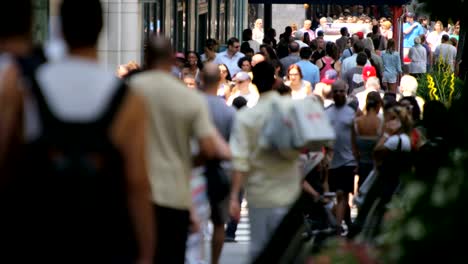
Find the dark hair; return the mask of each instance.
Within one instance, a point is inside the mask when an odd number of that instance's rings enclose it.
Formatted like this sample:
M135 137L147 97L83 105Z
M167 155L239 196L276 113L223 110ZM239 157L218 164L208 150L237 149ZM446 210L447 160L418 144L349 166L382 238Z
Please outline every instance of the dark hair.
M2 1L2 11L4 11L0 16L0 38L7 38L15 36L27 35L31 35L32 25L32 4L31 0L9 0L7 1Z
M288 47L291 52L291 53L295 53L299 51L300 47L300 45L296 42L294 41L290 43L289 42Z
M242 35L242 39L243 41L247 41L252 40L252 34L253 34L251 29L249 27L248 29L244 29Z
M300 50L300 58L303 59L310 59L311 55L312 55L312 51L310 47L302 47Z
M360 40L358 40L353 43L353 51L354 53L358 53L364 51L364 43Z
M324 32L321 30L320 29L317 33L317 37L324 37Z
M413 96L408 96L401 98L399 102L401 105L401 102L406 100L406 101L410 102L411 106L412 106L410 110L411 110L413 121L413 123L417 124L420 120L421 112L421 110L418 103L417 102L416 98Z
M281 95L285 95L290 94L292 90L290 90L292 89L283 82L281 82L277 88L277 92Z
M449 39L452 45L456 47L458 44L458 40L454 37L453 37Z
M259 92L260 93L268 92L268 91L272 90L275 79L274 74L275 76L275 70L273 66L268 62L264 61L257 64L253 67L252 72L254 77L253 78L252 83L256 85Z
M188 59L190 53L191 54L195 54L195 55L197 58L197 68L201 70L203 69L203 63L202 63L200 55L197 52L193 51L187 51L185 55L186 58L185 67L190 67Z
M228 46L232 46L235 44L233 43L240 42L239 39L238 39L234 37L233 37L229 39L228 39L227 44Z
M247 51L247 49L251 49L250 44L248 42L244 42L241 44L240 51L240 52L245 54Z
M357 65L362 66L366 65L368 58L365 52L360 52L357 54L356 61Z
M449 35L445 34L442 36L442 41L445 42L447 42L449 39Z
M228 81L232 81L232 77L230 73L229 69L226 64L219 64L220 67L221 65L225 67L227 71L227 73L226 80Z
M303 38L303 42L307 44L308 46L311 40L310 39L309 33L308 32L304 32Z
M311 48L311 51L315 51L318 47L318 43L317 38L313 40L309 43L309 47Z
M217 44L218 44L216 40L211 38L208 38L205 43L205 47L206 47L211 50L213 50Z
M427 101L424 106L423 118L422 122L427 132L428 138L440 137L444 137L448 132L447 125L445 125L449 119L448 110L442 102L438 101Z
M372 34L377 34L379 31L379 26L377 25L373 25L372 28Z
M160 37L155 36L149 40L145 53L145 68L150 68L157 65L168 62L173 60L173 54L171 42L167 39Z
M340 34L343 36L347 36L348 32L348 31L347 27L342 27L340 30Z
M397 105L398 105L398 103L396 99L396 94L392 92L385 92L384 97L383 95L384 111L385 111Z
M395 43L394 39L389 39L387 42L387 50L386 48L387 53L390 52L390 53L395 52Z
M266 45L263 47L267 50L265 51L269 54L264 54L264 56L268 55L268 58L271 60L277 60L278 58L275 51L274 50L271 46L267 45Z
M239 59L237 64L239 68L242 68L242 64L246 61L249 61L247 62L251 63L251 58L246 56L244 57L243 57Z
M233 100L232 105L238 110L239 110L246 106L247 105L247 101L243 96L239 96L237 97Z
M60 14L62 25L62 30L64 38L70 48L74 48L89 47L97 45L98 38L103 26L103 18L101 1L97 0L75 1L77 0L63 0L60 10Z
M422 43L426 42L426 38L425 34L422 34L418 37L420 37L421 43Z
M371 91L367 96L366 100L366 104L365 108L367 112L368 111L372 109L378 109L376 108L383 105L383 101L381 97L379 92L373 91Z
M338 60L339 56L338 52L338 48L335 42L330 41L326 43L325 51L327 55L334 59L335 61Z

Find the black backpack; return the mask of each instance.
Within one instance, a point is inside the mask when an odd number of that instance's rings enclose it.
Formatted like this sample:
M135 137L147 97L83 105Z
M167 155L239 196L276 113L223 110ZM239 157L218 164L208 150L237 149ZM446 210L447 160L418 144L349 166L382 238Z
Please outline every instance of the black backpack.
M69 256L75 261L85 263L91 259L105 263L126 263L125 259L131 260L135 255L136 249L134 234L128 210L127 189L125 174L125 166L121 154L111 141L110 130L113 121L128 90L124 83L120 83L118 88L103 114L96 120L89 123L69 122L61 120L50 110L37 82L32 77L31 94L36 100L41 129L41 133L38 139L23 145L17 176L13 183L12 201L16 204L10 213L12 230L16 230L16 238L25 242L22 246L27 251L37 253L32 255L37 260L46 259L51 263L60 256ZM45 236L51 243L41 243Z

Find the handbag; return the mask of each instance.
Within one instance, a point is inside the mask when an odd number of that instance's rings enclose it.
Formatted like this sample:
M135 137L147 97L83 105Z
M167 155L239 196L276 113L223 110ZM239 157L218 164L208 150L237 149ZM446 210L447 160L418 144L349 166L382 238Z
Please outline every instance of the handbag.
M317 150L318 151L324 146L332 146L336 136L334 129L331 125L319 100L314 96L310 96L302 100L296 100L293 102L290 120L292 121L293 137L293 144L295 148L306 148L313 151Z
M335 138L335 133L319 101L314 97L310 97L300 100L294 100L286 98L281 98L272 102L272 112L266 121L259 138L259 145L264 148L277 151L281 153L287 153L292 150L297 150L307 148L312 151L319 151L322 146L331 146Z

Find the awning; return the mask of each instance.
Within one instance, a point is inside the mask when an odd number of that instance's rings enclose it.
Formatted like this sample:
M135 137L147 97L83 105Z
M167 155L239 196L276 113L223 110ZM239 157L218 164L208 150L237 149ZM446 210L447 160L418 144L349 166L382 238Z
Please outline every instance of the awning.
M302 0L247 0L251 4L306 4L306 3L311 5L318 4L326 4L349 5L386 5L395 6L407 4L411 1L407 0L351 0L316 0L312 1Z

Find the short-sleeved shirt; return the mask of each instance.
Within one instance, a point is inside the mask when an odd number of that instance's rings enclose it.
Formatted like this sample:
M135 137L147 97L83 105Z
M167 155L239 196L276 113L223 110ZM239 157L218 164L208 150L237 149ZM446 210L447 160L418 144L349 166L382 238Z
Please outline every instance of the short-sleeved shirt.
M362 75L362 73L363 67L354 67L347 71L346 73L343 77L343 78L348 84L348 94L352 93L354 89L360 87L364 85L364 81Z
M227 67L232 78L235 74L242 70L238 67L238 61L246 55L240 52L236 52L231 58L226 51L217 54L215 59L214 62L216 64L225 64Z
M147 155L153 202L161 206L182 210L188 210L191 206L190 176L191 174L192 158L190 144L190 139L201 139L213 135L214 131L205 97L197 91L188 89L185 85L169 73L158 71L149 71L134 77L129 83L145 98L149 114L149 120L147 138Z
M206 95L206 98L211 115L214 124L218 130L225 140L229 140L229 138L234 120L235 114L235 109L225 104L225 100L218 96L210 95Z
M336 134L336 138L333 149L333 155L332 162L330 168L333 169L345 166L356 166L357 164L352 149L351 132L353 128L353 124L355 116L355 111L347 104L341 107L337 107L335 104L331 106L326 109L326 113L334 129Z
M434 53L434 59L436 63L440 60L442 60L447 64L449 64L453 72L454 68L454 63L456 60L457 51L455 47L454 46L450 44L442 43L436 49Z
M391 136L385 141L384 146L388 149L392 151L397 151L400 140L401 138L401 151L404 152L410 152L411 150L411 142L409 136L406 134L400 134L398 135L393 135Z
M286 158L273 151L261 147L258 143L261 131L266 121L272 113L272 102L276 101L282 104L290 103L291 99L286 97L282 97L275 91L272 91L261 94L258 104L252 108L244 108L237 113L233 129L230 140L230 145L233 158L233 165L234 169L247 174L246 187L249 203L256 208L267 208L286 207L291 205L298 198L301 188L301 176L298 162L299 152L295 153L290 158Z
M424 34L424 30L422 26L417 22L413 22L418 24L417 25L415 28L413 28L411 32L407 34L404 34L404 38L403 47L406 48L410 48L414 46L414 41L415 37L417 37L423 34ZM407 22L403 24L403 32L407 30L407 29L413 25Z
M320 82L320 71L318 67L314 64L309 61L305 60L300 61L295 64L298 65L301 69L302 74L303 76L303 80L309 81L311 83L312 87L314 87L316 83Z

